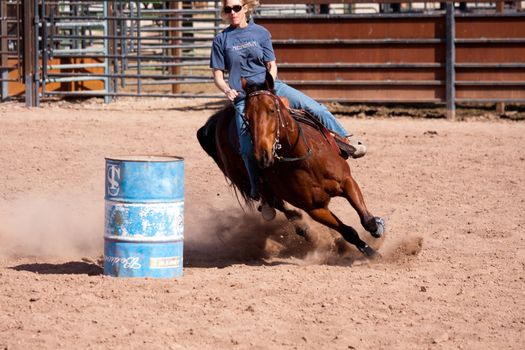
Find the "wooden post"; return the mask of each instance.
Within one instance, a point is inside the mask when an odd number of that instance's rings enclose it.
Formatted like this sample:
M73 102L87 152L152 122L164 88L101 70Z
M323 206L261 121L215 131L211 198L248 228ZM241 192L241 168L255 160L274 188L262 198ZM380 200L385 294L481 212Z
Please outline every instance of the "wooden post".
M447 114L447 119L452 120L456 119L455 96L455 31L454 4L451 0L446 3L446 92Z
M35 90L34 71L34 63L35 47L36 43L33 42L34 36L34 26L33 22L34 18L34 2L31 0L24 0L23 5L23 66L25 90L25 100L27 108L36 106L37 95L38 91Z
M505 1L501 0L497 0L496 5L496 12L498 13L502 13L504 11L504 7Z
M181 38L182 34L180 30L175 30L171 29L168 33L169 37L171 38L170 43L172 45L180 45L182 42ZM176 57L169 63L179 63L182 61L180 59L182 52L181 48L171 48L171 57ZM178 28L182 27L182 22L179 18L183 15L177 11L174 15L179 19L171 21L170 22L169 26ZM169 1L169 9L182 10L182 0L180 1ZM170 73L177 76L181 75L182 71L182 66L179 65L175 66L170 66ZM179 94L181 91L181 84L175 84L172 84L172 94Z
M504 114L505 112L505 103L503 102L497 102L496 105L496 113L500 116ZM503 13L504 11L504 9L505 1L499 0L496 3L496 13Z
M504 102L497 102L496 105L496 113L500 116L504 114L506 106Z

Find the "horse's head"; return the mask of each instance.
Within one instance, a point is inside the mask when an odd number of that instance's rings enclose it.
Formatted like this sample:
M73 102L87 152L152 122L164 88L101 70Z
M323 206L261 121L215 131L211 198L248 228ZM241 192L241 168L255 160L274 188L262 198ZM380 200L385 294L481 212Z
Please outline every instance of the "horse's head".
M278 97L274 94L273 89L274 83L271 75L267 73L266 81L263 85L257 86L249 85L243 79L243 87L247 96L245 111L245 117L248 123L251 134L254 147L254 155L256 160L260 167L265 168L270 166L274 163L275 147L279 138L279 125L281 118L281 113L282 107Z

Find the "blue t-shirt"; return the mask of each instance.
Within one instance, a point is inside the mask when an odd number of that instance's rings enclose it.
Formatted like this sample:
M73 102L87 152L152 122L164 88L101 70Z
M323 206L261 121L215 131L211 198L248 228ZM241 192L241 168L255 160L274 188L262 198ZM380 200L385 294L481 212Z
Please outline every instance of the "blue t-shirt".
M264 83L267 69L265 63L276 60L272 45L270 32L265 28L250 21L247 27L243 28L228 27L217 35L214 39L212 49L210 61L210 68L226 71L229 73L228 82L231 88L237 90L240 94L237 99L244 98L244 92L241 85L241 77L246 78L250 83L259 84Z

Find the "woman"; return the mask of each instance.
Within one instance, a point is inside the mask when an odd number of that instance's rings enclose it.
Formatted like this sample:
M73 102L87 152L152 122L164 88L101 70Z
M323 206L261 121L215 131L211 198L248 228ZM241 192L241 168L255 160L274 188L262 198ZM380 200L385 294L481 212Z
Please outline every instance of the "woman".
M251 186L250 196L255 199L259 198L257 168L253 156L253 148L248 127L244 122L243 115L245 103L245 94L241 86L241 77L247 79L249 83L259 84L264 83L267 70L273 76L275 83L275 93L288 99L292 108L306 110L319 119L322 124L332 131L347 139L349 143L355 150L351 157L357 158L362 157L366 152L366 148L361 142L349 140L349 134L329 111L322 105L295 89L277 80L277 66L269 31L250 20L253 9L259 5L258 0L223 0L222 16L231 25L215 36L209 65L213 69L214 83L234 104L236 112L236 123L240 144L240 152L248 172ZM225 81L225 71L229 73L228 82Z

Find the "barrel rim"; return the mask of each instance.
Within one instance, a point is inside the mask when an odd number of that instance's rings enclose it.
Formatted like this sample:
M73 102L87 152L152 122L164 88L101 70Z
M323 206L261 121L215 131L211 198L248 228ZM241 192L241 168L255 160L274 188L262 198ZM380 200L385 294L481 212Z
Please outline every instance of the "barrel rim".
M147 163L162 163L175 162L184 161L184 158L179 156L165 155L145 155L142 154L138 155L131 155L115 156L111 156L105 157L105 161L117 161L115 162L122 161L128 162Z

